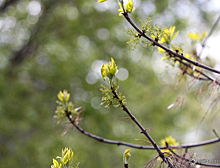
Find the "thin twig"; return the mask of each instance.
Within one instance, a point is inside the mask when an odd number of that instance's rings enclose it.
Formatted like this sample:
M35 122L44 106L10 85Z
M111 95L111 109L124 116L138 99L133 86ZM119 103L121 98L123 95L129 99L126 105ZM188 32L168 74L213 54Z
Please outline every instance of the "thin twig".
M200 80L206 81L209 80L209 79L197 76L194 76L193 73L191 73L185 72L185 73L193 78Z
M211 77L207 75L203 72L197 69L192 67L189 63L184 62L180 59L179 58L175 58L175 60L176 60L183 64L192 69L195 69L193 70L199 73L205 77L208 78L206 79L214 82L215 82L219 85L220 85L220 81L216 80ZM205 80L204 77L202 80ZM201 80L200 78L197 79L200 79Z
M220 142L220 139L218 138L214 138L216 139L213 139L205 141L198 143L191 144L179 145L179 148L188 148L186 149L191 148L198 147L207 145L215 143ZM170 148L174 148L172 149L177 148L178 148L178 146L170 146Z
M217 138L220 139L220 138L216 131L215 130L214 128L213 131Z
M214 24L211 29L209 33L203 41L202 46L202 48L199 54L198 55L199 59L200 57L201 56L206 44L207 40L212 34L215 30L218 24L219 24L220 16L219 14L219 16Z

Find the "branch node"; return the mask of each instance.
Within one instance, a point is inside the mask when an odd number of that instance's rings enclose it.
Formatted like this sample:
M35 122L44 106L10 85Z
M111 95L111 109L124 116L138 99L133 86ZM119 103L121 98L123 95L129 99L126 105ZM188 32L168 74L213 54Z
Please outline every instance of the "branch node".
M142 134L143 132L143 135L145 130L146 132L146 129L144 129L144 131L139 132Z

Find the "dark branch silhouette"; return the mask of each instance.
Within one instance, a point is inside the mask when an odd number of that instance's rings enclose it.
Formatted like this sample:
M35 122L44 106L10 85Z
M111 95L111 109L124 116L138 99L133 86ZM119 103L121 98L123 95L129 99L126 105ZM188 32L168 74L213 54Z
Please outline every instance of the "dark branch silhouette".
M171 147L169 147L168 143L167 145L167 149L169 149L173 154L179 158L188 162L190 163L188 164L192 163L191 164L201 165L201 166L216 167L220 167L220 164L215 164L203 163L199 161L196 161L194 157L194 159L188 159L179 155L173 151ZM207 158L206 160L208 161Z
M19 1L17 0L9 0L5 1L2 5L1 7L0 5L0 12L5 12L5 11L7 8L8 7L12 5L17 2Z
M119 145L117 146L121 145L130 147L140 149L144 149L155 150L155 147L153 146L138 145L121 141L117 141L106 139L102 137L92 134L88 132L83 129L78 125L75 122L71 117L68 111L67 113L66 111L67 117L74 127L83 134L89 137L104 143L112 144ZM184 148L188 149L189 148L199 147L220 142L220 138L215 138L217 139L213 139L205 141L198 143L190 144L186 144L175 146L170 146L170 148L175 149L179 149ZM162 146L157 146L161 149L165 149L168 147Z
M191 74L189 75L197 79L202 80L207 80L217 83L219 85L220 85L220 81L216 80L211 77L207 75L203 72L195 68L195 69L194 68L193 66L188 63L182 61L182 59L176 58L174 59L185 65L189 68L191 69L194 69L194 72L195 71L199 73L205 77L207 78L205 78L195 77L195 76Z
M114 96L114 98L116 98L119 102L121 106L123 109L134 122L141 130L141 134L142 132L148 139L156 150L163 161L168 164L168 166L173 168L175 167L165 156L162 152L157 144L151 137L146 130L138 121L131 113L127 107L125 105L120 99L118 95L115 90L111 87L111 90Z

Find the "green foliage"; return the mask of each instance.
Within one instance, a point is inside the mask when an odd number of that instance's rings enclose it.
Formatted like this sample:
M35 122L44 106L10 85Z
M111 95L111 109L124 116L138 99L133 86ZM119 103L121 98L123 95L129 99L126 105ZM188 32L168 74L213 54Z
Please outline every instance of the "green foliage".
M120 91L119 94L119 99L117 99L113 93L114 91L116 94L119 88L118 84L118 80L115 75L116 75L117 69L117 67L113 59L111 57L111 62L110 62L105 65L104 63L101 69L101 73L103 78L106 82L107 86L107 87L101 84L101 89L100 89L102 93L103 94L102 99L101 105L107 104L105 106L105 108L109 108L112 104L113 106L113 100L115 99L117 103L118 104L114 104L114 107L118 107L124 105L122 104L126 104L126 100L122 93ZM108 77L107 81L106 78L106 77ZM111 72L112 70L112 74Z
M157 40L157 42L162 38L164 34L164 30L162 28L159 24L156 24L155 27L154 26L152 30L151 28L151 37L155 39L156 42Z
M171 41L178 35L179 31L177 31L174 35L175 30L175 26L171 26L169 29L165 27L166 28L163 28L158 24L153 25L152 22L151 18L149 17L147 21L148 22L145 22L138 18L138 20L141 24L142 29L143 33L144 33L150 37L157 42L161 43L160 44L164 43L172 50L182 54L183 50L181 46L183 44L172 44ZM131 49L134 49L139 42L141 37L141 35L136 33L136 31L132 29L128 28L128 29L124 31L131 36L134 36L134 38L133 38L129 41L126 43L130 44ZM142 46L146 48L155 45L153 42L146 41L142 41L144 45ZM166 51L159 47L158 48L159 53L162 53ZM170 57L165 56L163 59L169 59ZM171 58L171 62L173 65L173 62Z
M133 36L135 37L126 43L129 44L130 48L133 50L134 50L136 46L139 42L141 37L139 37L141 36L137 34L135 30L128 28L129 29L125 30L126 33L132 36Z
M138 19L141 24L143 33L145 33L156 41L158 42L160 39L164 37L164 31L160 25L158 24L153 25L152 22L151 18L148 18L147 22L145 22L140 19ZM132 50L135 49L136 45L139 43L141 36L141 35L136 33L136 30L135 30L128 28L128 29L124 31L131 36L135 37L133 38L127 42L130 46ZM147 41L143 41L144 45L145 43L144 47L153 46L155 45L151 42Z
M106 104L105 107L105 108L109 108L112 105L117 108L117 107L122 106L122 104L126 105L126 100L124 95L120 92L119 93L119 100L117 99L115 99L115 97L112 92L113 91L117 92L118 88L120 87L116 85L115 86L111 88L112 87L106 87L101 84L101 89L100 89L103 95L102 97L102 101L100 105L102 105ZM116 101L116 102L118 103L114 104L112 103Z
M148 22L145 22L138 18L138 20L141 24L142 29L143 33L151 32L153 26L152 21L153 20L149 17L147 21Z
M175 43L177 44L171 44L171 47L173 51L175 51L180 54L183 54L182 42L181 44Z
M119 95L118 93L119 99L116 101L118 101L118 105L114 105L114 107L119 107L119 105L122 106L122 105L126 105L127 104L127 100L126 100L124 95L119 91Z
M149 17L147 21L148 22L145 22L138 18L138 20L141 24L143 33L145 33L154 39L154 40L158 42L163 36L164 35L164 31L160 25L158 24L153 25L151 18Z
M75 118L79 113L78 112L79 108L75 109L74 110L74 106L71 101L70 103L69 100L68 102L70 95L65 89L62 93L61 90L57 96L59 100L56 101L56 103L60 106L57 106L57 110L55 111L56 115L54 115L54 118L58 119L58 123L59 125L61 121L66 118L67 114L66 115L67 111L71 116Z
M103 94L104 94L102 97L102 101L100 105L102 105L106 104L105 107L105 108L109 108L113 103L114 96L112 94L111 88L108 88L102 85L101 84L101 89L100 89L102 93Z

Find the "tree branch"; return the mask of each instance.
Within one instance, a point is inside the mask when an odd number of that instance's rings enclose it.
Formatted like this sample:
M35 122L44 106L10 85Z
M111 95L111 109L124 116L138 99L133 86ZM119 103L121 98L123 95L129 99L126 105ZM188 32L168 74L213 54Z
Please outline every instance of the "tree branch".
M213 139L205 141L198 143L190 144L186 144L175 146L171 146L169 147L174 149L177 148L187 148L185 149L191 148L203 146L215 143L220 142L220 138L216 138L214 139Z
M156 143L147 132L146 130L131 113L125 105L120 99L118 95L115 90L111 87L112 92L115 98L120 102L122 109L123 107L123 111L125 111L134 122L141 130L141 134L142 133L146 136L153 146L157 151L159 155L165 163L167 163L169 167L173 168L175 167L165 156L162 152L159 147Z
M76 124L75 122L69 114L70 113L66 112L67 116L67 117L74 127L83 134L98 141L109 144L114 144L119 146L120 145L126 146L139 149L156 149L152 146L147 146L137 145L121 141L117 141L106 139L102 137L92 134L86 131ZM167 147L162 147L162 149L164 149Z
M208 79L206 79L207 80L211 80L209 81L215 82L219 85L220 85L220 81L216 80L211 77L207 75L203 72L195 68L195 69L188 63L182 61L182 59L176 58L174 59L176 60L190 68L199 73ZM204 78L197 78L197 79L201 80L205 80ZM193 77L195 78L197 77Z
M83 134L89 137L104 143L112 144L119 145L117 146L121 145L130 147L140 149L147 149L152 150L156 148L153 146L138 145L121 141L117 141L106 139L102 137L92 134L86 131L75 123L75 122L69 114L70 113L66 112L67 116L67 117L74 127ZM213 139L205 141L198 143L190 144L186 144L175 146L170 146L170 148L175 149L187 148L185 149L191 148L198 147L206 145L213 144L219 142L220 142L220 138L217 138ZM160 149L165 149L168 147L163 146L159 146Z
M68 111L66 111L66 113L67 117L74 127L83 134L89 137L104 143L110 144L114 144L119 146L120 145L126 146L139 149L145 149L154 150L156 149L155 146L146 146L133 144L121 141L116 141L103 138L96 135L94 135L84 130L74 122L76 121L72 119L72 117ZM220 142L220 138L219 137L216 139L212 139L207 141L199 142L201 143L190 144L174 146L164 147L166 146L156 146L160 149L167 149L167 148L173 153L180 158L185 160L189 162L190 160L183 157L175 153L174 153L172 149L174 149L185 148L186 150L189 148L198 147L207 145L215 143ZM204 164L195 162L195 164L206 166L220 167L218 166L220 165L210 164ZM169 161L166 159L168 162L169 165ZM175 167L174 165L173 167Z
M136 25L131 19L128 13L129 12L124 12L123 15L125 18L131 25L139 34L141 36L152 42L153 42L153 44L163 49L168 53L175 56L176 57L183 60L187 61L187 62L199 67L200 67L207 70L215 73L220 74L220 71L213 68L207 66L195 61L191 61L193 60L187 58L182 55L177 53L162 45L148 36L141 30L136 26Z

